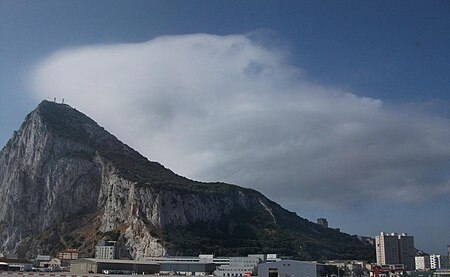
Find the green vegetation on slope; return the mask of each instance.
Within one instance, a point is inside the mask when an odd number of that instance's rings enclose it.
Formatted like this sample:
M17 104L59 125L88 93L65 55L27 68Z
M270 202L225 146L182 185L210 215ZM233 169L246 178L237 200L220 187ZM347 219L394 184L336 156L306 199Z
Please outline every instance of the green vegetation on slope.
M333 229L324 228L299 217L294 213L288 212L275 203L271 203L271 208L276 220L264 209L260 206L258 198L252 198L249 203L253 209L233 209L229 215L221 217L217 222L198 222L189 226L175 227L168 227L164 229L162 237L168 244L169 248L173 249L173 254L192 255L197 255L201 253L212 253L225 256L238 256L253 253L276 253L304 260L337 259L360 259L373 261L375 252L373 246L365 245L355 238ZM184 251L179 252L180 248Z
M344 259L354 258L370 260L374 260L374 251L373 247L365 245L349 235L331 229L323 228L283 209L277 204L266 199L275 217L276 221L259 202L263 196L256 191L222 183L202 183L193 181L177 175L158 163L149 161L137 152L125 145L101 127L91 119L67 105L43 101L37 109L47 124L57 135L88 146L93 150L89 153L78 153L79 157L93 158L93 153L97 152L113 164L121 176L141 186L174 190L178 193L195 193L201 195L209 195L214 194L218 197L226 195L236 195L236 191L243 191L252 198L249 204L251 208L245 209L236 208L227 215L214 222L199 222L187 226L177 227L169 226L161 230L147 222L148 228L173 254L196 255L203 253L213 253L217 255L245 255L251 253L277 253L303 259L323 259L327 258Z
M126 179L144 185L163 186L166 188L175 188L185 190L196 191L202 193L230 193L237 189L242 189L237 186L220 183L206 183L196 182L180 176L156 162L152 162L131 148L121 142L94 121L82 113L67 105L46 101L42 101L37 110L50 128L59 136L66 138L78 143L87 145L114 164L117 169L119 174ZM89 154L84 156L89 158Z

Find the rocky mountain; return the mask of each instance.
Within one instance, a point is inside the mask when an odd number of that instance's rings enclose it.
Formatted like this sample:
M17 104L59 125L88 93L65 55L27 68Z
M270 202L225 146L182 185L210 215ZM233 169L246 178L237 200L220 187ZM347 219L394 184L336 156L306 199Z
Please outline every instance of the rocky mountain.
M164 255L197 255L201 253L214 253L218 255L244 255L248 253L276 253L306 259L337 258L353 258L374 260L374 249L351 236L332 229L324 228L284 209L257 191L229 184L196 182L180 176L156 162L152 162L121 142L91 119L67 105L43 101L25 120L0 153L0 252L13 252L22 256L40 254L53 254L65 248L76 248L91 256L99 239L118 239L132 257Z

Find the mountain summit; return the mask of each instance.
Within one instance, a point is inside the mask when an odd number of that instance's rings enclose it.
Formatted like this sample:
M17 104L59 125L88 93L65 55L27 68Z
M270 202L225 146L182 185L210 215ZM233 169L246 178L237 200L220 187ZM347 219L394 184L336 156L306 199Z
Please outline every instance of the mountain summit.
M0 252L14 252L22 256L30 256L39 253L54 254L65 248L76 248L89 255L93 254L96 243L102 239L119 240L130 256L136 258L161 255L197 255L201 253L214 253L218 255L244 255L250 253L276 253L305 259L342 258L373 259L374 249L351 236L332 229L321 227L286 210L257 191L223 183L200 183L177 175L157 162L152 162L124 144L87 116L65 104L43 101L26 117L24 122L0 152Z

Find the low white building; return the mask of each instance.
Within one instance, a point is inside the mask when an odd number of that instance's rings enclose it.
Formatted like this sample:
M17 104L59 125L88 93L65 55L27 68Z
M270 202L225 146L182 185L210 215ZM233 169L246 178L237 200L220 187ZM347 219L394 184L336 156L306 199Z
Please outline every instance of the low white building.
M434 255L430 255L430 268L433 270L437 269L441 269L445 268L449 266L449 257L447 256L432 254Z
M27 271L31 270L33 266L32 262L24 259L16 259L4 258L0 258L0 263L3 263L8 265L9 270L14 271Z
M429 270L430 268L430 256L416 256L415 259L415 269L418 270Z
M58 254L58 258L61 260L76 260L79 258L80 254L80 253L78 250L74 249L67 249L59 253Z
M213 263L217 265L229 265L230 261L230 257L216 257L215 258L213 254L201 254L198 256L177 256L151 257L153 256L143 258L144 261L148 261L160 263L165 262L196 262L209 263Z
M368 265L367 262L363 261L355 260L326 260L321 262L324 263L322 264L335 266L342 273L346 273L352 276L354 276L363 275Z
M283 260L275 262L268 262L259 264L257 272L259 277L277 277L281 276L292 277L318 277L317 270L318 263L306 261L287 260Z
M8 271L9 267L8 263L4 262L0 262L0 271Z
M58 258L54 258L49 261L43 261L39 263L40 267L45 268L50 268L52 270L56 270L60 268L61 266L61 260Z
M256 273L256 269L259 263L265 260L265 255L261 254L261 255L255 254L257 255L249 255L246 257L229 257L229 265L222 265L217 268L214 272L214 276L229 277L241 277L251 275Z

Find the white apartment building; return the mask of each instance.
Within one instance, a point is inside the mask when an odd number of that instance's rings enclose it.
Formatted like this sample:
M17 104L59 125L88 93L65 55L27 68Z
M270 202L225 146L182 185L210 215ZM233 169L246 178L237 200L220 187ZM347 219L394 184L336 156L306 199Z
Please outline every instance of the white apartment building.
M120 256L120 249L117 241L100 241L97 245L96 247L95 258L103 260L108 259L118 259Z
M435 269L443 269L447 267L449 267L450 264L449 257L447 256L432 254L434 255L430 255L430 268L434 270Z
M415 259L415 269L417 270L421 270L425 271L430 269L430 256L416 256Z

